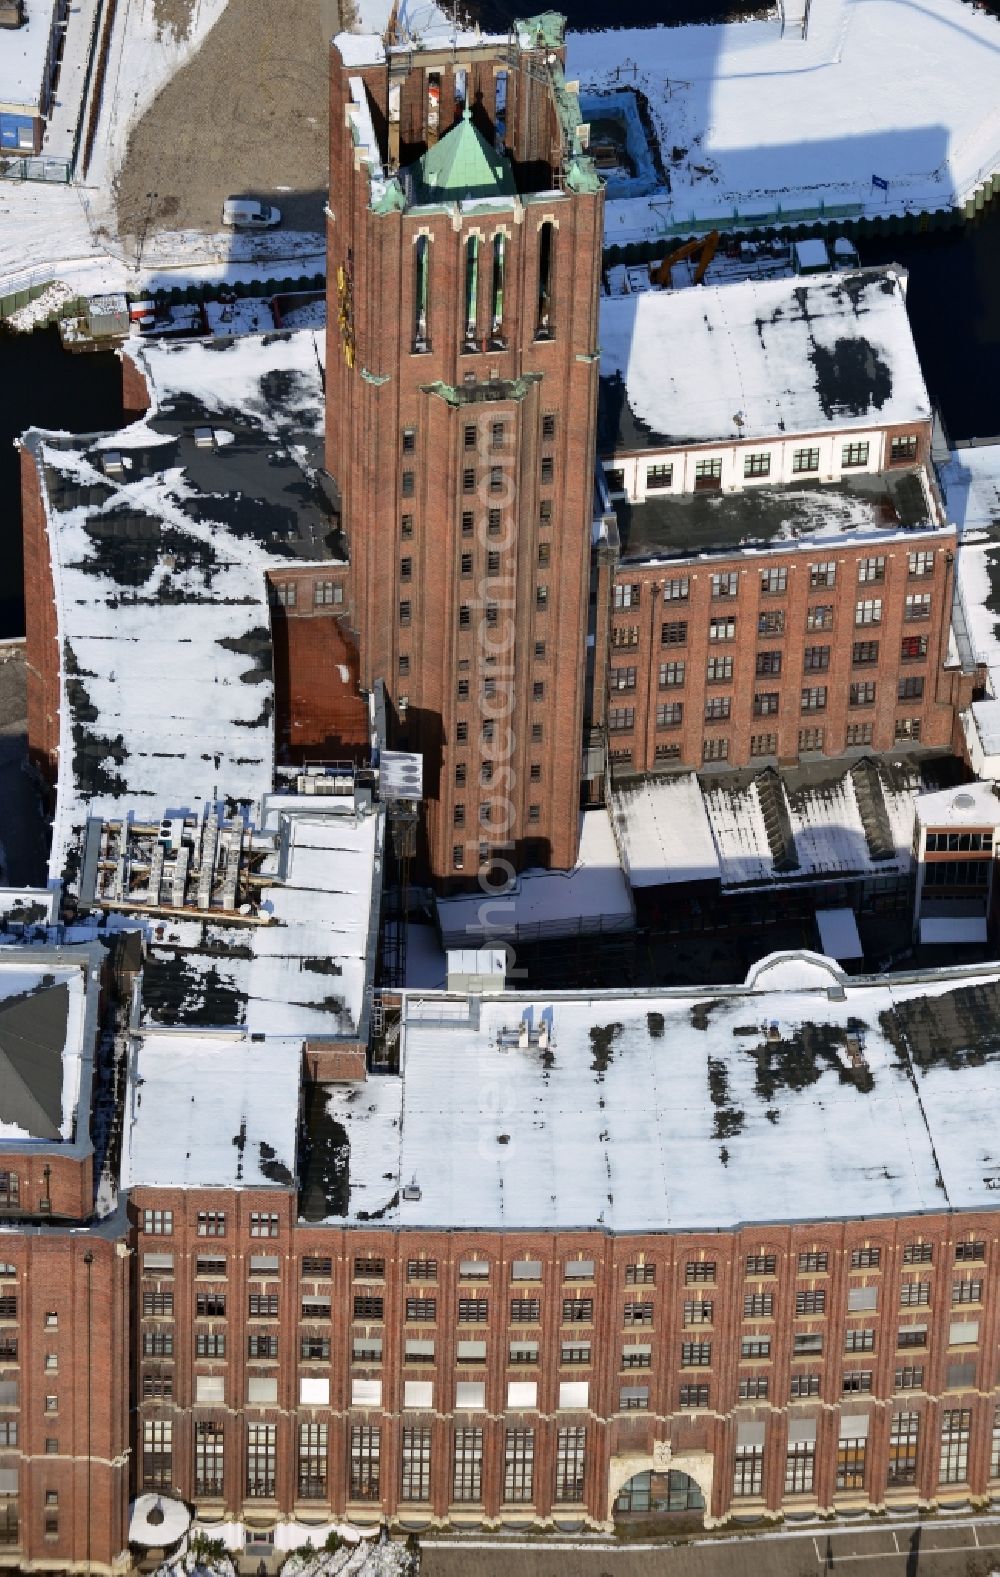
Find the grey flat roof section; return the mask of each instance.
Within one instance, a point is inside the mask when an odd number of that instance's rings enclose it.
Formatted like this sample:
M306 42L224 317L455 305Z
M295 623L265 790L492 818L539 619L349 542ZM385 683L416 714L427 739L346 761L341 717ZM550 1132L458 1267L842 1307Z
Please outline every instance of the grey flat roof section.
M922 482L916 469L905 470L859 476L835 484L809 483L772 487L754 487L735 493L653 494L643 503L615 500L624 563L734 551L744 547L790 547L803 537L824 538L859 532L873 533L932 528Z
M0 1122L16 1126L34 1138L59 1141L61 1137L64 1047L66 1043L69 1009L69 993L66 983L56 983L21 993L0 1003Z

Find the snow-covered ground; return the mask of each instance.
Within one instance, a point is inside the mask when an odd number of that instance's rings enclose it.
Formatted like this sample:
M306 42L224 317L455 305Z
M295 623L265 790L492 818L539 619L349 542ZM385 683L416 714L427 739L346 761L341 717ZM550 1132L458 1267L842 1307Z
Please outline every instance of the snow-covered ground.
M653 196L607 202L606 239L609 244L662 233L670 227L732 216L735 208L759 214L837 206L873 214L938 209L961 201L1000 165L1000 21L957 0L813 0L807 39L777 20L570 35L567 75L580 80L583 91L633 87L646 95L671 187ZM873 185L872 176L888 183L888 189Z
M113 186L125 156L131 131L168 80L191 58L224 11L228 0L202 0L193 8L189 33L180 37L171 29L158 31L154 0L129 0L118 7L108 59L99 125L85 187L0 181L0 295L59 277L76 293L89 295L131 287L145 289L188 279L260 279L263 272L312 274L325 268L322 236L284 230L265 236L150 230L142 245L117 235Z

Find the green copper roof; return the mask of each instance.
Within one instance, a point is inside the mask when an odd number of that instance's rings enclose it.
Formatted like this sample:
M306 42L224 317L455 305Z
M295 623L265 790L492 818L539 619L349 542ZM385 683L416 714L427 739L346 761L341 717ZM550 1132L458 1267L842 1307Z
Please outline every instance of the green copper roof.
M468 105L461 119L413 166L414 198L418 204L480 200L493 197L514 197L516 190L511 170L504 156L494 148L473 124Z

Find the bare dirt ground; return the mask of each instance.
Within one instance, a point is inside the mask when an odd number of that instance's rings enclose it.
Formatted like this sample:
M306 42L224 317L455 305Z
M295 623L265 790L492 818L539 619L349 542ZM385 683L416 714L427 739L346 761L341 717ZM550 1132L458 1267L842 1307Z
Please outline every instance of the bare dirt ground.
M226 10L191 61L169 83L134 129L116 191L120 233L135 236L148 229L218 231L224 198L232 194L253 195L275 202L282 210L285 229L321 231L328 183L328 42L336 23L336 7L310 0L230 0ZM186 34L196 0L156 0L157 23Z
M44 885L46 876L47 840L34 781L21 769L27 754L26 723L26 674L23 646L0 644L0 883L5 881L12 885Z

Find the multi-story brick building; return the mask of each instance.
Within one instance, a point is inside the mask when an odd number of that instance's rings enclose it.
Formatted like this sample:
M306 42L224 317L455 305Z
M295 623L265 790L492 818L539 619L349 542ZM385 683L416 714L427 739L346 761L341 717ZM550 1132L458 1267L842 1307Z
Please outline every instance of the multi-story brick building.
M35 945L28 953L5 948L0 956L0 1214L4 1227L0 1285L0 1568L63 1569L74 1564L105 1573L121 1558L127 1541L129 1380L122 1363L130 1341L129 1277L123 1233L98 1222L109 1214L109 1201L98 1199L99 1167L106 1157L107 1132L98 1156L91 1138L91 1112L98 1108L97 1048L110 980L101 946L59 948Z
M611 606L609 638L598 643L608 682L594 681L595 717L606 722L610 762L617 772L733 767L954 743L956 714L971 694L972 677L948 651L956 538L929 470L930 406L909 332L902 281L892 269L856 274L609 300L602 305L602 451L609 506L596 559L596 601Z
M176 1489L200 1516L279 1530L386 1519L400 1525L627 1525L640 1518L709 1523L986 1501L1000 1485L1000 1402L994 1358L1000 1316L990 1267L999 1247L990 1154L970 1152L960 1088L971 1077L983 1102L981 1050L1000 1005L995 972L847 981L826 962L791 954L760 965L744 988L583 999L404 997L398 1075L348 1070L305 1096L311 1116L296 1154L300 1070L295 1057L188 1041L186 1075L213 1103L191 1104L167 1034L140 1044L128 1167L136 1237L136 1393L143 1450L137 1488ZM229 1121L241 1145L208 1143ZM239 1095L226 1097L239 1062Z
M498 853L513 864L572 865L576 858L598 369L597 305L603 226L603 189L582 147L578 99L564 77L561 20L547 13L498 38L428 32L418 40L341 35L333 44L331 90L331 199L328 223L327 467L339 484L351 563L351 617L358 631L362 684L383 677L409 747L423 752L427 851L431 869L440 880L472 877Z

